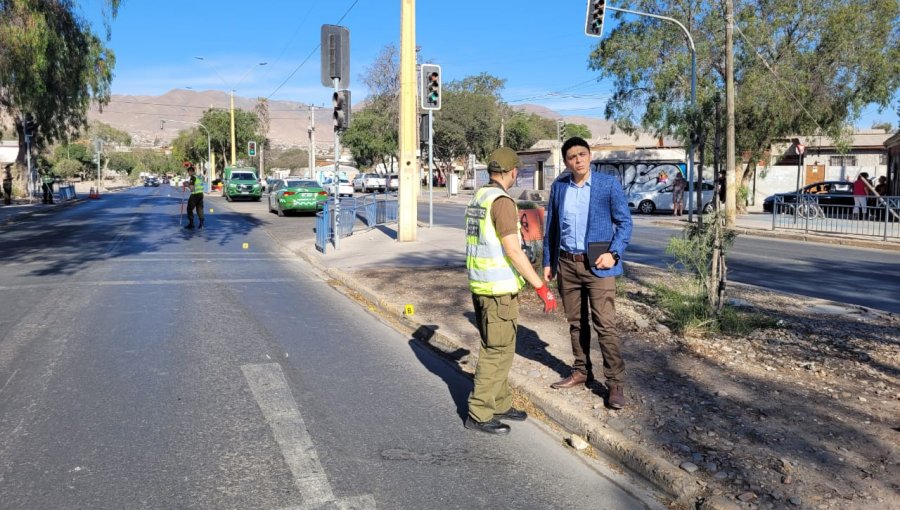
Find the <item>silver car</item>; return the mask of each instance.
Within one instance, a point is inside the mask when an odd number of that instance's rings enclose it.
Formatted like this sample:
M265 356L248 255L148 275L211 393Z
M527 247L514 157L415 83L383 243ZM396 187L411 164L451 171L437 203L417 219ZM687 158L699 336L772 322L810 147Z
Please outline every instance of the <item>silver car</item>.
M673 184L660 184L657 188L653 189L629 192L627 196L629 208L633 211L650 214L656 211L673 211ZM712 203L715 191L714 184L710 182L704 182L702 190L702 211L707 212L712 209ZM696 204L696 189L694 189L694 212L701 210L701 204ZM686 211L689 201L687 188L684 192L684 203Z

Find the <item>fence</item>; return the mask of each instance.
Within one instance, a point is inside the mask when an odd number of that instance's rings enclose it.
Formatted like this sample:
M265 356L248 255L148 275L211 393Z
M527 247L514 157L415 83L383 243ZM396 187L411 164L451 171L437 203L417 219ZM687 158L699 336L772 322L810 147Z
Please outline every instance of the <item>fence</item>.
M398 202L395 194L371 194L363 197L361 201L356 198L346 198L340 201L340 210L339 233L340 237L348 237L353 233L358 219L364 223L366 228L372 228L378 225L397 221L398 211ZM328 243L334 241L333 217L334 213L334 199L329 199L317 215L316 224L316 249L325 254Z
M798 201L794 196L777 196L773 204L772 213L772 229L801 230L805 232L835 233L882 237L885 241L889 238L900 238L900 196L869 197L865 205L849 205L845 203L828 203L832 197L822 198L814 194L801 194Z
M59 186L58 191L59 199L61 202L65 202L69 200L77 198L77 195L75 189L74 184L65 184Z

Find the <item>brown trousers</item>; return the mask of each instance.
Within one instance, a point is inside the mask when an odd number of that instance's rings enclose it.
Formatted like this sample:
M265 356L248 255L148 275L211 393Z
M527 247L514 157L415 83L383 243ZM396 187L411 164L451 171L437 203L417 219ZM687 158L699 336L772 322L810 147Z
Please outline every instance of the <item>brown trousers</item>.
M592 364L590 358L591 324L597 333L603 359L604 375L609 382L623 382L625 369L620 347L621 342L616 329L615 308L615 277L597 277L589 269L586 262L576 262L560 258L559 262L558 281L559 291L569 325L572 349L574 357L573 370L587 374L592 374Z

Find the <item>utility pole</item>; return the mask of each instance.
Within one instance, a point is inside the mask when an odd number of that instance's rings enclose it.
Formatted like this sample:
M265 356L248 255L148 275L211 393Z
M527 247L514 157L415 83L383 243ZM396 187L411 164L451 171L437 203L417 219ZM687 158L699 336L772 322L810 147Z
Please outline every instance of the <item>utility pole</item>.
M733 34L734 17L733 0L726 0L726 108L726 198L725 202L726 214L726 226L730 227L734 226L736 217L736 186L735 163L735 100L734 77Z
M314 174L315 160L315 129L314 106L309 104L309 125L308 130L309 140L308 163L308 172L307 177L311 178Z
M232 89L230 99L230 128L231 150L231 166L234 167L236 163L236 146L235 127L234 104L234 89Z
M502 116L501 118L500 131L500 147L504 147L505 145L505 120Z
M410 242L417 240L417 207L416 186L418 182L418 169L416 163L416 89L415 60L416 56L415 31L415 0L401 0L400 97L399 128L399 141L400 157L398 201L399 205L398 218L398 242Z

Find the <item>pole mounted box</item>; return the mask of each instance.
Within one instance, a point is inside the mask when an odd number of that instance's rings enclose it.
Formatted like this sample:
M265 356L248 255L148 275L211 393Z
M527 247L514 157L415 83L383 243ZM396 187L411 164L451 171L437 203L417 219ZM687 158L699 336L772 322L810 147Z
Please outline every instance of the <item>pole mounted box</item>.
M606 0L588 0L587 5L587 9L585 30L585 34L592 37L602 37L606 6Z
M341 87L349 87L350 81L349 65L350 61L350 40L349 31L346 27L335 25L322 25L321 30L321 82L323 86L333 87L335 78L341 81Z
M433 64L422 64L421 67L421 108L424 110L440 110L441 106L441 66Z

